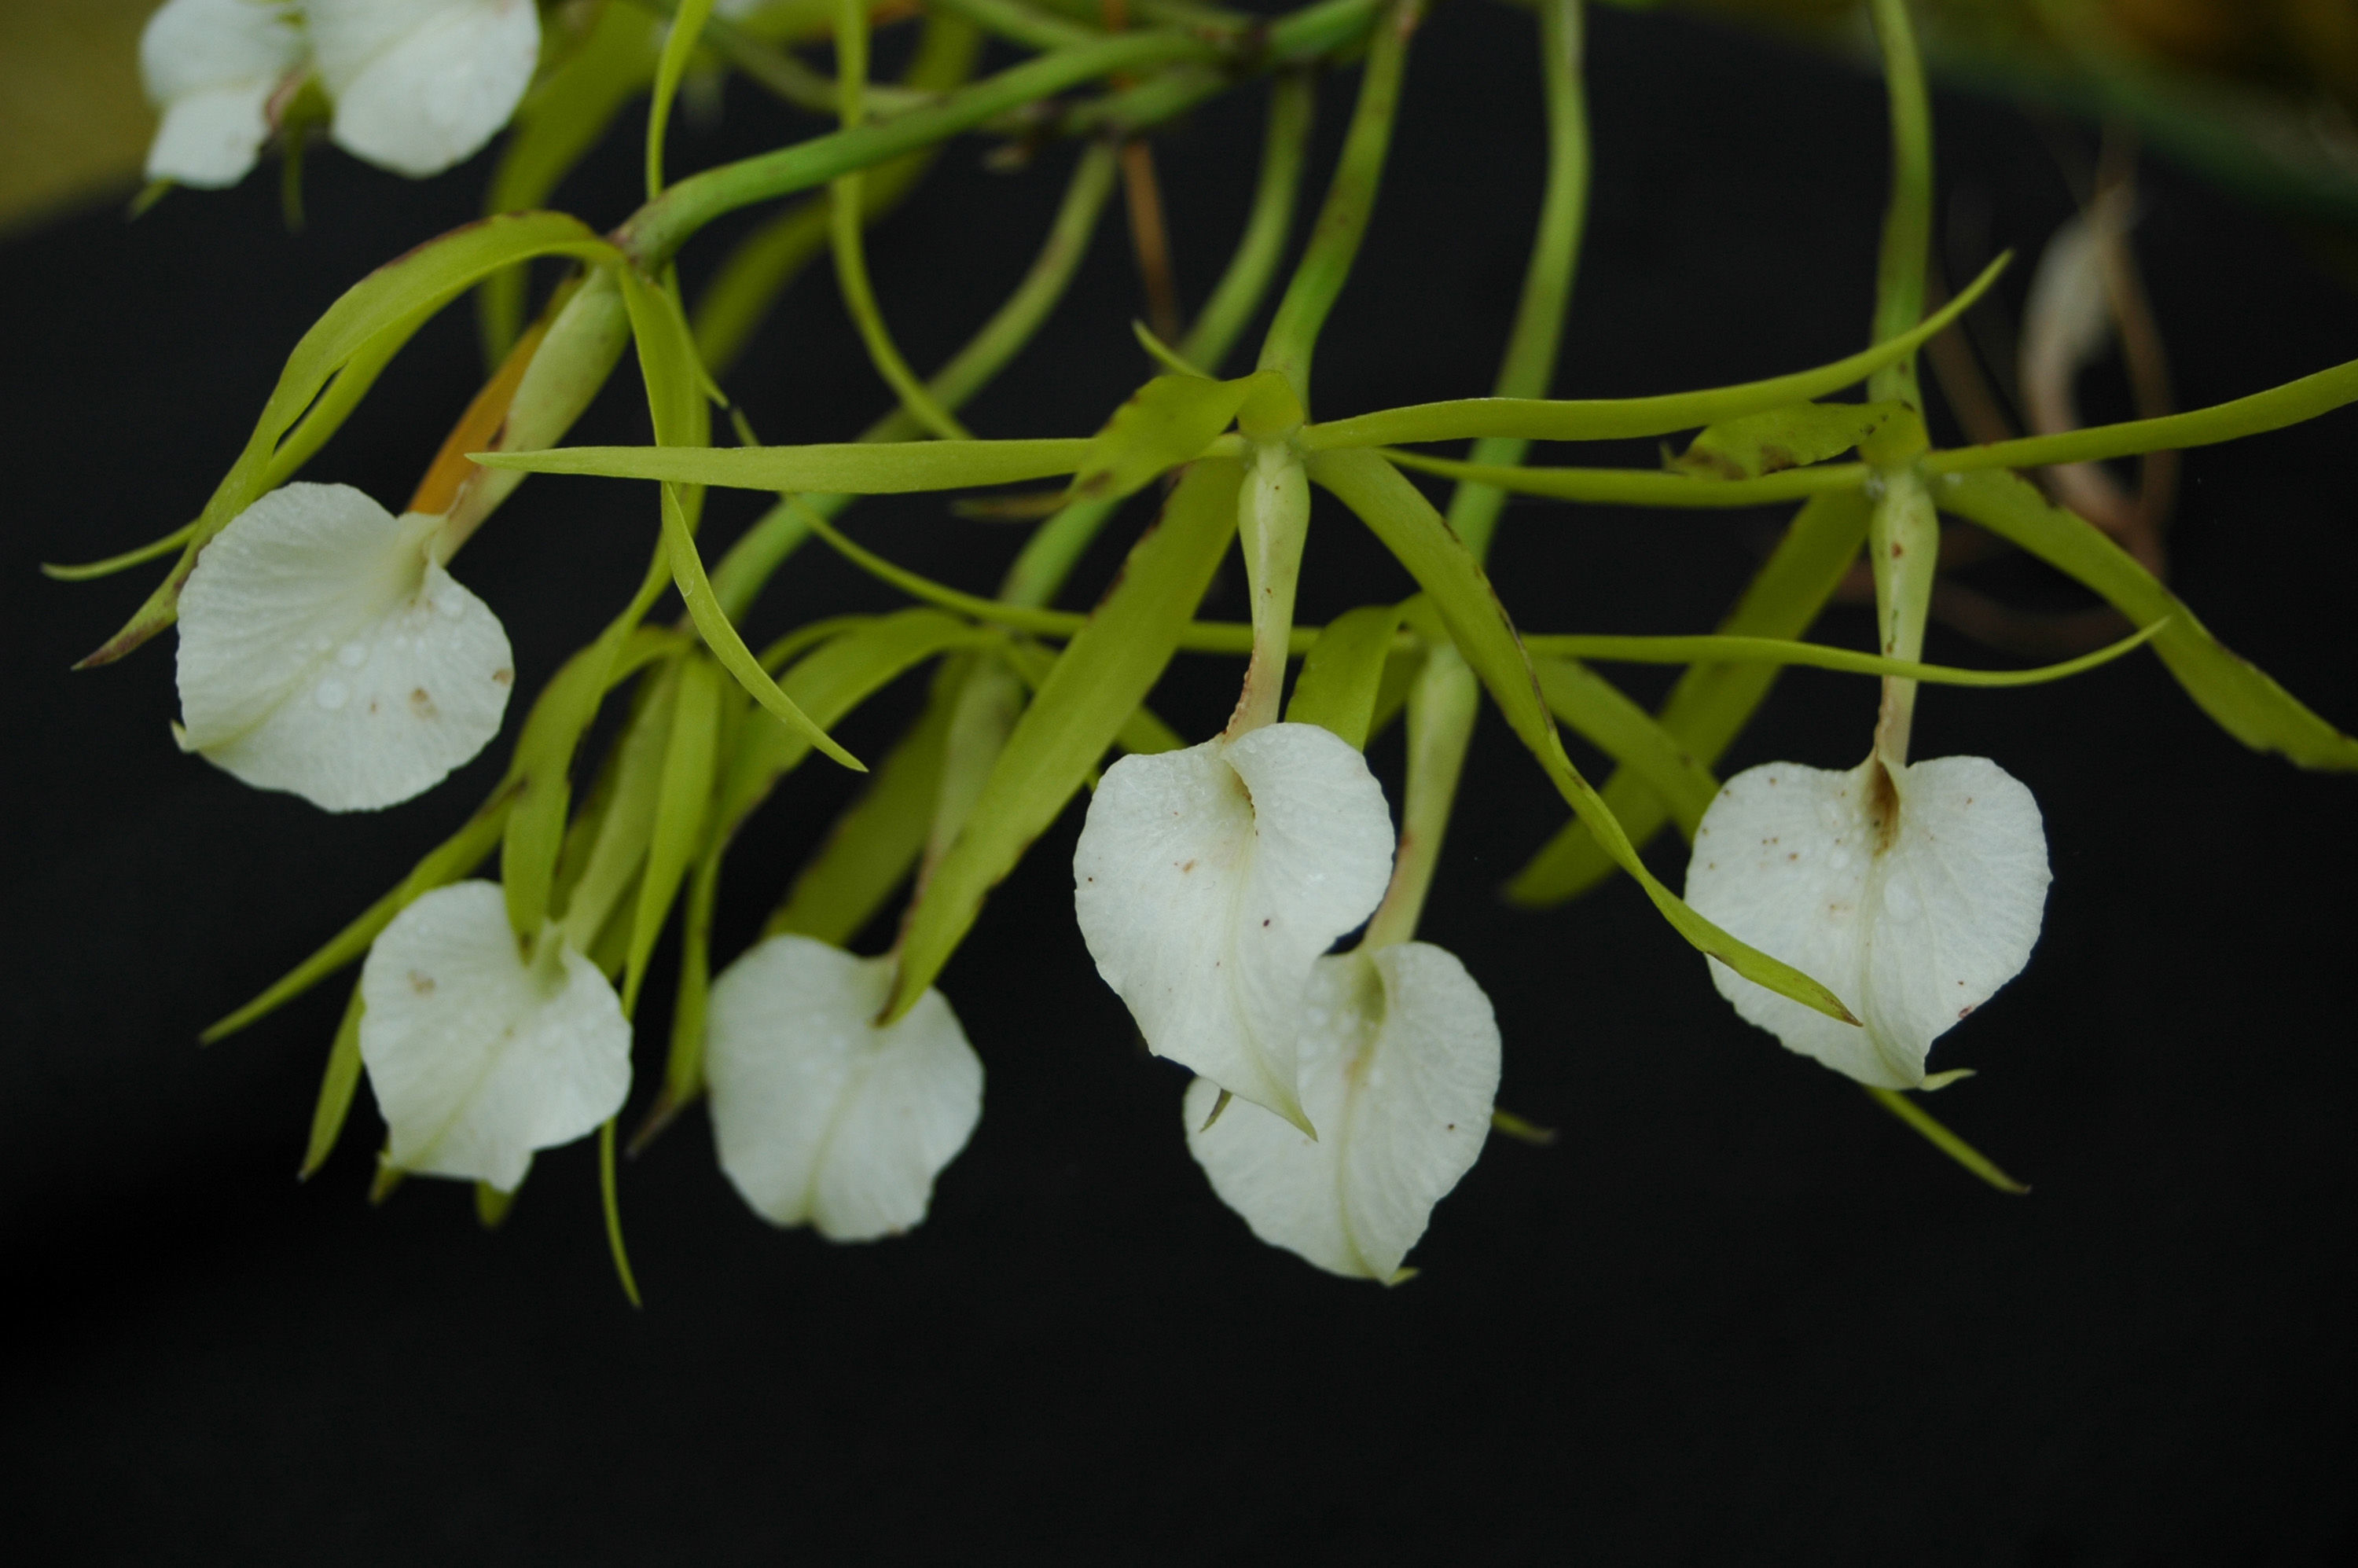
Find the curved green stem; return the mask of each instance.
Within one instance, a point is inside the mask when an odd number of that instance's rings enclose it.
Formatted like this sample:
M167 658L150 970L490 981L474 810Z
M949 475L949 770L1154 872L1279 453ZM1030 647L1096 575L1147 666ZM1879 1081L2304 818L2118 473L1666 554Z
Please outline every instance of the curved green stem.
M1908 331L1920 315L1929 261L1933 184L1933 157L1930 100L1923 67L1904 0L1872 0L1872 14L1887 81L1892 155L1892 186L1882 234L1872 338L1878 342ZM1878 371L1869 383L1872 400L1898 400L1921 410L1913 354Z
M1545 398L1553 374L1585 223L1591 166L1583 70L1583 0L1544 0L1539 7L1541 70L1548 132L1548 171L1541 211L1518 310L1494 389L1500 397ZM1461 478L1447 511L1448 523L1477 560L1484 560L1507 492L1495 485ZM1473 465L1519 465L1529 443L1509 438L1487 438L1476 441L1468 458Z
M899 396L902 406L925 430L946 439L970 439L971 434L932 396L897 348L876 302L864 255L861 211L862 173L856 171L838 177L832 184L829 205L830 236L839 290L876 370ZM847 131L856 130L864 121L869 51L869 18L865 0L839 0L835 26L842 122Z
M1201 312L1177 348L1182 357L1214 375L1260 303L1284 250L1297 207L1307 138L1314 119L1314 79L1305 71L1292 71L1275 78L1271 92L1262 158L1249 215L1235 252Z
M1150 31L1128 33L1035 58L905 114L846 129L693 175L677 182L643 207L615 232L615 243L643 266L661 265L691 235L714 219L739 208L809 189L887 159L931 146L1000 114L1113 72L1145 70L1179 60L1213 59L1217 52L1212 44L1184 35Z
M1406 63L1408 42L1422 15L1422 0L1393 0L1373 36L1351 124L1322 211L1265 339L1256 368L1279 371L1306 408L1313 353L1318 335L1348 276L1371 215L1386 160Z

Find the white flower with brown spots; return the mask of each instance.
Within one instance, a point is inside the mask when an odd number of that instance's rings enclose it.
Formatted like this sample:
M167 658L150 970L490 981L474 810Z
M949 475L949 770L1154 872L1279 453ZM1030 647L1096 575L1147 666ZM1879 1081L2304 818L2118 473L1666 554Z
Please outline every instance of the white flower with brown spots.
M1274 723L1177 752L1125 757L1108 769L1091 804L1074 859L1076 918L1100 974L1127 1003L1149 1048L1307 1131L1314 1129L1297 1084L1297 1056L1314 967L1325 951L1374 911L1390 880L1394 840L1384 795L1358 752L1327 730L1302 723Z
M500 886L471 880L426 892L405 909L375 940L362 970L360 1051L389 1132L388 1163L406 1172L475 1180L510 1193L524 1180L535 1151L568 1143L595 1130L620 1111L631 1082L631 1029L611 986L593 964L546 925L526 956L511 930Z
M1736 937L1825 981L1864 1023L1856 1028L1802 1007L1710 962L1713 981L1744 1018L1777 1035L1785 1045L1871 1087L1922 1087L1931 1046L2023 968L2039 934L2050 872L2040 813L2028 789L1986 758L1950 757L1894 767L1873 756L1859 767L1841 773L1781 762L1755 767L1728 781L1698 826L1684 892L1689 904Z
M141 65L146 89L162 116L147 158L147 178L212 189L234 184L250 170L286 103L307 79L314 76L332 104L331 138L349 153L384 168L417 178L439 172L473 155L509 120L538 66L541 27L535 0L170 0L151 17L142 38Z
M182 708L178 741L254 787L290 791L330 811L376 809L416 796L475 755L499 730L514 679L512 654L500 622L482 602L450 578L434 554L442 517L412 514L397 518L351 486L293 483L265 496L230 523L201 553L179 600L178 681Z

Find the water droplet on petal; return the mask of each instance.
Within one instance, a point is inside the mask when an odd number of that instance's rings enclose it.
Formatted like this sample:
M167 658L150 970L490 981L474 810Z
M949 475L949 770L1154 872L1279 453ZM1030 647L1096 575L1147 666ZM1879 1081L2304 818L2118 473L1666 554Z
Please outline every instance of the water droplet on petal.
M349 687L341 680L330 678L320 681L314 692L315 700L320 708L332 711L342 708L350 697Z
M346 669L357 669L366 663L372 651L367 643L357 640L345 643L337 652L338 662Z

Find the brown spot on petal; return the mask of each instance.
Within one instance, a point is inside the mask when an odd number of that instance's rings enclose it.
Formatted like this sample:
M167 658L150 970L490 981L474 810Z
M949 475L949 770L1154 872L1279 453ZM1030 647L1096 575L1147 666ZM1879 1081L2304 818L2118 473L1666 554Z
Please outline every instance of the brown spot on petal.
M437 982L431 976L413 968L406 977L415 992L420 996L430 995L436 989Z
M512 686L514 678L513 668L503 666L494 671L492 677L494 684L503 687Z
M1191 872L1198 862L1195 859L1191 859L1179 865L1178 869L1184 874Z
M1969 1005L1961 1009L1957 1015L1959 1022L1966 1019L1975 1011L1973 1006Z
M437 710L429 693L423 687L414 688L408 698L410 708L419 719L430 719L436 716Z

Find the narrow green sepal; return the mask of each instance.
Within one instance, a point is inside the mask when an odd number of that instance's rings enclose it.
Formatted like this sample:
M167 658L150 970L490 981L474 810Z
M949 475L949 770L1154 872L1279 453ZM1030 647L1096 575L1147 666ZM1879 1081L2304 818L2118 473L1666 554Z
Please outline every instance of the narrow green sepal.
M312 1118L305 1155L297 1173L297 1181L307 1181L321 1167L331 1153L346 1120L362 1075L359 1033L364 1002L356 980L330 1048Z

